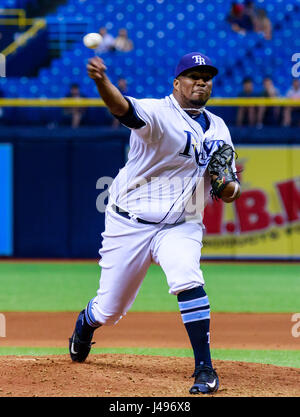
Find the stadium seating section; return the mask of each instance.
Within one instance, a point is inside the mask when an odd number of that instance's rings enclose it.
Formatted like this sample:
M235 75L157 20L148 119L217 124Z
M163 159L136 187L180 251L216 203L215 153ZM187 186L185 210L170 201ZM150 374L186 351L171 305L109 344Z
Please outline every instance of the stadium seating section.
M31 0L2 0L1 4L2 3L1 7L4 8L25 8L27 5Z
M114 83L121 77L127 79L129 87L129 94L138 97L160 97L170 93L175 65L180 56L191 51L201 51L211 57L220 71L218 77L215 79L213 97L236 97L241 90L242 81L245 76L251 76L254 80L255 90L258 94L262 88L262 81L265 76L271 76L280 92L284 96L291 83L292 55L300 49L299 27L300 23L300 0L256 0L257 7L265 9L273 25L273 36L271 40L265 40L262 35L252 32L243 36L232 31L226 19L231 4L230 0L196 0L192 1L180 0L169 1L165 0L148 1L144 0L117 0L110 2L103 0L69 0L66 4L58 7L55 13L47 16L49 29L55 20L59 22L69 21L90 22L87 26L88 31L97 31L104 25L112 35L116 36L120 28L127 28L129 36L134 41L134 50L126 53L112 52L103 54L111 78ZM73 43L71 49L62 51L61 57L53 60L50 67L40 69L38 77L31 78L27 77L14 78L9 76L0 80L0 86L6 97L62 97L66 95L71 83L78 83L85 97L98 97L94 83L86 75L86 65L88 58L93 56L94 52L84 47L80 39ZM4 0L4 7L13 7L25 1Z

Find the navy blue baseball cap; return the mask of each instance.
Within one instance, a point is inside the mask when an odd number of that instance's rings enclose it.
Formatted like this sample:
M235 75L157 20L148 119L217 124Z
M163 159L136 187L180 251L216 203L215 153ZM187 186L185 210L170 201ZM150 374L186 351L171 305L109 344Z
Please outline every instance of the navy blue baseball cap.
M215 66L214 67L210 58L199 52L191 52L191 53L184 55L180 60L175 70L175 78L176 78L185 71L191 69L193 69L201 71L208 71L214 76L218 74L218 70Z

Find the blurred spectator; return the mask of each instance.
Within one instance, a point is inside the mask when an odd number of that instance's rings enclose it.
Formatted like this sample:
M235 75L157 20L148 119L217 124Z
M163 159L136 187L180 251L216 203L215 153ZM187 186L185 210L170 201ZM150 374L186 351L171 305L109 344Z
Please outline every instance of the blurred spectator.
M134 47L132 40L129 39L127 30L125 28L121 28L118 33L118 35L115 41L115 43L114 45L116 50L119 51L123 52L127 52L131 51Z
M296 114L296 116L295 125L300 126L300 114L299 116L300 108L298 107L284 107L283 114L283 126L287 127L292 125L293 123L292 117L292 113ZM294 78L296 79L293 79L291 88L287 91L286 97L292 99L300 99L300 81L298 78Z
M256 14L256 9L255 2L252 0L244 0L244 13L248 15L251 19L254 19Z
M106 28L105 27L101 27L99 31L99 33L102 37L102 40L99 46L95 50L95 52L100 54L103 53L116 50L115 49L114 43L115 45L115 38L110 34L108 33Z
M234 2L232 2L231 9L229 14L226 19L231 26L232 30L240 34L245 35L247 31L253 31L253 18L251 9L250 5L245 5ZM246 3L252 3L251 1Z
M238 109L236 121L236 125L238 126L242 126L243 124L247 125L254 126L256 121L256 116L255 107L251 106L247 106L247 107L240 106ZM239 94L238 96L242 98L248 98L257 96L254 93L254 88L252 79L248 77L243 80L243 86L242 90Z
M279 122L280 110L279 106L272 107L260 106L257 112L257 127L262 128L265 123L267 119L271 120L271 124L276 124ZM279 93L278 89L274 85L272 79L266 76L263 81L263 89L260 95L262 97L278 97Z
M128 89L127 80L125 78L121 78L119 79L117 84L118 88L123 95L128 95Z
M84 108L76 107L70 107L64 109L64 122L69 125L73 128L78 128L83 121L84 116L86 112ZM71 85L69 93L65 96L68 98L84 98L84 95L81 94L78 84L75 83Z
M272 24L270 20L267 15L267 12L263 9L258 9L256 15L254 28L255 32L262 34L266 40L271 40L272 38Z
M128 81L124 78L120 78L117 83L117 86L119 90L122 94L127 96L130 95L129 92L127 82ZM112 127L117 128L121 126L121 124L118 119L114 118L112 123Z
M244 8L243 13L245 17L245 21L247 22L247 30L254 30L255 23L256 17L256 9L254 1L250 0L246 0L244 6Z

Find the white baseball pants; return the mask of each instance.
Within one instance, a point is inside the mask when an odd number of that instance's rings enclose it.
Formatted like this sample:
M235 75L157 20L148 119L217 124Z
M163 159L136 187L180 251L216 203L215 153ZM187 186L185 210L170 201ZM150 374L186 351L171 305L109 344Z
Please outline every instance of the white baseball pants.
M169 287L169 293L176 295L181 292L205 284L200 266L203 230L201 224L190 222L186 222L176 225L158 224L160 225L142 224L133 219L124 218L110 208L106 210L105 230L103 236L102 248L98 251L101 257L99 264L101 268L100 284L96 296L89 304L89 313L94 322L106 325L116 324L129 309L134 301L149 267L153 262L161 266L166 276Z

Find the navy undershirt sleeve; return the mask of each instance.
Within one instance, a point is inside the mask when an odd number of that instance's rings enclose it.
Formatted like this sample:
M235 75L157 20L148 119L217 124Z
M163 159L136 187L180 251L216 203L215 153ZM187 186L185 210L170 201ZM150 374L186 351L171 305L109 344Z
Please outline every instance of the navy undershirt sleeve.
M127 101L129 104L129 108L128 112L124 115L123 116L119 116L113 115L115 117L119 120L121 124L125 125L126 127L131 128L138 129L146 125L146 124L137 114L130 100L125 97L124 97Z

